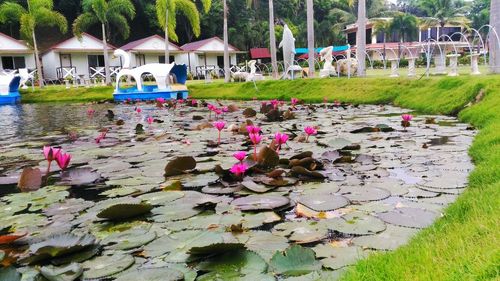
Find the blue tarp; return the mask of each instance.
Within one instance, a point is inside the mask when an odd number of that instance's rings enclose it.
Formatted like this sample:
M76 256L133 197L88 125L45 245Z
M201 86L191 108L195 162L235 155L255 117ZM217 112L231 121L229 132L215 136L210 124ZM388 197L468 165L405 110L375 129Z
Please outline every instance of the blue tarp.
M333 46L333 51L335 52L339 52L344 51L348 49L348 45L344 45L346 46ZM296 48L295 50L297 55L306 54L308 53L308 48ZM318 53L323 49L326 47L315 48L316 53Z

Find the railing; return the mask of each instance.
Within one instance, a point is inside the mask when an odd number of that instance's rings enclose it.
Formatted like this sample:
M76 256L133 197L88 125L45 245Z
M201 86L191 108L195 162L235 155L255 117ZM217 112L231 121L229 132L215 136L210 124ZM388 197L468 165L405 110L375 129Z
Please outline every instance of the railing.
M76 67L57 67L56 70L57 78L61 80L70 79L75 79L77 78Z
M105 77L105 67L89 67L89 77L92 79L104 79ZM112 77L116 77L116 76L119 72L121 69L121 67L117 66L113 66L109 68L110 70L110 76Z

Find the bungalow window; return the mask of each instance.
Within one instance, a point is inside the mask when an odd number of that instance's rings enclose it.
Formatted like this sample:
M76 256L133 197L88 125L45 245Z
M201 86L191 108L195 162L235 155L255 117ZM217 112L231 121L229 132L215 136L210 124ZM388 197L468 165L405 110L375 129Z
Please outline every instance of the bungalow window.
M104 59L104 55L88 55L88 61L89 67L103 67L105 66Z
M159 56L159 63L165 63L165 56L163 55L164 56ZM169 56L169 60L170 62L174 62L175 60L174 56Z
M19 56L3 56L1 59L3 69L9 69L13 70L15 69L26 68L25 59L25 57Z
M145 61L145 55L143 54L137 54L136 57L136 64L137 66L141 66L146 64Z
M224 57L222 56L217 56L217 63L218 67L222 69L223 67L224 69Z

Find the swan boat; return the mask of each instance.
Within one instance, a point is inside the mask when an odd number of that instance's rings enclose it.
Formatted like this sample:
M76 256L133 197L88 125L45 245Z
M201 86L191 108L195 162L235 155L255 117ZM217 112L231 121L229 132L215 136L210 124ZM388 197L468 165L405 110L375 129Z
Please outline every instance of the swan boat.
M153 63L144 65L134 68L130 68L130 54L118 48L114 53L114 55L121 58L123 62L123 69L117 74L115 90L113 94L115 101L138 100L154 100L158 98L171 99L184 99L188 98L188 90L186 85L187 77L187 65L178 65L174 63L168 64ZM151 75L154 79L155 84L145 84L142 78L146 75ZM135 79L135 86L123 86L123 83L131 78Z

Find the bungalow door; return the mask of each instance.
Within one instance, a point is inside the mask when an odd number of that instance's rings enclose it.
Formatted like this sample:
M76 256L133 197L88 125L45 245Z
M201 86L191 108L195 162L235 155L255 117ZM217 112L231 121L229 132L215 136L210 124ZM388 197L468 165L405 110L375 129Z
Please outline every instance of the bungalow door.
M90 78L94 78L101 79L105 78L105 72L104 55L88 55L88 59L89 73Z
M60 60L60 67L56 69L58 78L61 79L75 79L76 77L76 69L77 68L73 67L71 54L59 54Z

